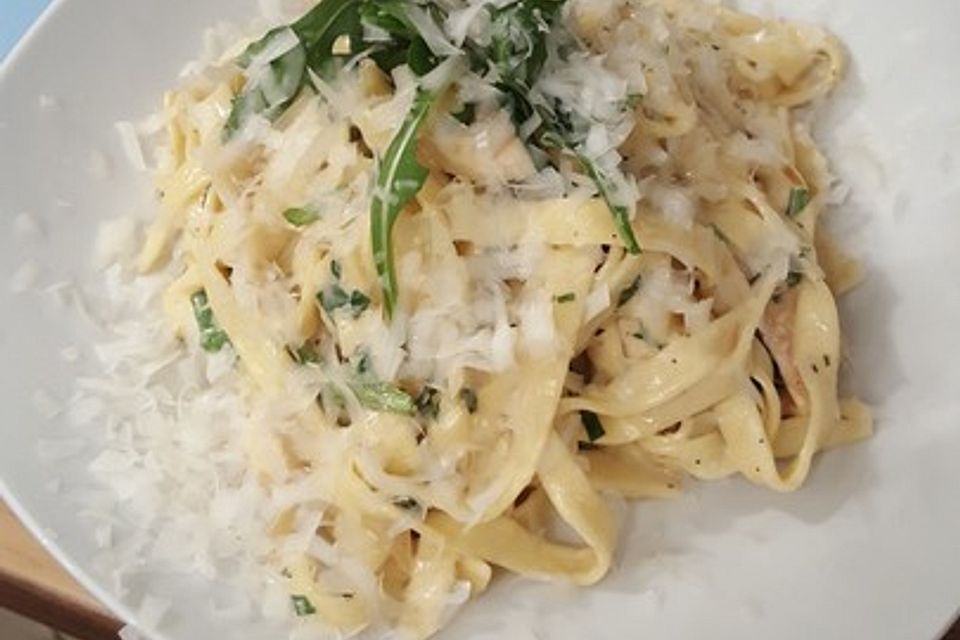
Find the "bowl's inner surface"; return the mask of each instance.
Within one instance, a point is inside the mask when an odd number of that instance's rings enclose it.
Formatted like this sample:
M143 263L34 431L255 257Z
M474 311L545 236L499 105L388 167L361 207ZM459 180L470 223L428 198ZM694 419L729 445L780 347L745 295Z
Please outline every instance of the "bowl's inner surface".
M960 184L960 83L953 61L960 57L960 43L952 32L960 20L958 3L923 0L911 3L776 2L775 11L828 24L848 45L853 61L849 79L823 114L816 133L853 196L832 215L841 243L865 260L869 279L842 305L848 352L847 382L877 407L878 436L868 444L824 454L806 488L792 495L772 495L738 480L695 488L679 501L632 504L626 512L620 558L612 575L596 588L582 590L509 578L463 612L442 637L611 638L644 631L655 637L817 637L932 638L960 603L960 554L955 553L960 520L951 488L960 478L958 433L960 366L954 357L960 298L957 291ZM143 589L113 594L106 567L98 565L94 534L72 494L89 483L82 468L97 446L90 434L69 428L65 408L76 377L90 372L95 332L68 301L71 289L57 283L94 285L101 275L91 262L98 221L136 212L150 214L150 178L129 169L112 123L150 114L184 63L201 51L202 28L222 20L246 21L256 11L254 0L152 0L145 2L62 0L0 73L0 216L7 227L0 237L0 271L13 285L28 282L32 269L40 292L15 293L12 286L2 288L0 470L8 500L99 596L128 615L138 607ZM175 601L165 629L171 638L268 638L264 627L210 617L208 606L249 608L226 589L197 580L145 572L141 583ZM79 456L53 462L38 455L38 442L65 439L75 442ZM76 345L83 356L76 364L63 361L62 348Z

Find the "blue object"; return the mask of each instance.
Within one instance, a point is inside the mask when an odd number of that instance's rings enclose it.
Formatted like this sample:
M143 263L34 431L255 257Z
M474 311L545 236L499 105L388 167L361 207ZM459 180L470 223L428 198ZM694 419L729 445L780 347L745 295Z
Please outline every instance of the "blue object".
M0 60L4 60L16 43L39 16L45 7L49 4L51 0L2 0L0 4Z

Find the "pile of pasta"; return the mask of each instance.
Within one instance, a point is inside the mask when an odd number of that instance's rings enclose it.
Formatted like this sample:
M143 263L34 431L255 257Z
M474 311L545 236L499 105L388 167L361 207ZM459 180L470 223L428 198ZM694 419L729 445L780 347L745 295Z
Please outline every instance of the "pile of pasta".
M197 293L210 330L222 331L248 411L258 426L248 434L249 465L274 499L273 546L263 563L287 584L301 622L347 634L384 625L421 639L435 632L459 603L486 590L494 569L588 586L608 574L618 532L606 493L640 499L673 496L687 477L710 481L736 474L775 491L794 491L805 481L817 452L869 436L871 414L857 399L838 397L838 371L843 360L836 297L857 283L859 268L835 249L820 224L833 186L826 162L808 132L809 106L825 96L842 75L843 56L835 39L811 27L753 17L695 0L639 0L626 3L571 2L565 18L592 54L609 61L635 55L648 89L632 110L633 126L618 150L640 196L632 224L641 252L627 252L604 201L569 167L546 173L529 160L510 119L495 115L468 126L441 114L428 121L418 155L431 171L425 185L401 215L393 232L400 294L394 316L384 314L370 243L369 212L377 165L412 100L414 79L401 68L388 76L362 58L304 94L276 121L256 117L229 143L220 132L244 78L233 61L246 42L189 76L165 100L157 186L161 203L139 259L141 271L170 274L164 309L189 350L199 348ZM557 520L566 523L581 540L573 545L555 538Z

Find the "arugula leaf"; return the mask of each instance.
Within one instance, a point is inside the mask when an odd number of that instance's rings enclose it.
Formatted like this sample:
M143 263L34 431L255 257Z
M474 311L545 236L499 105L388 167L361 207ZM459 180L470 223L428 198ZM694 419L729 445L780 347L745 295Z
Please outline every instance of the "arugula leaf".
M250 45L237 59L238 65L247 69L256 57L268 48L277 38L288 37L291 30L297 41L295 45L273 60L269 60L254 84L235 97L222 134L223 141L227 142L238 132L252 115L261 114L273 121L290 106L305 86L310 83L308 68L321 75L328 75L330 64L337 57L333 52L333 46L337 39L345 35L349 37L351 53L356 53L364 46L359 11L359 0L322 0L311 10L290 26L272 29L264 37Z
M381 282L384 302L388 317L392 315L397 302L398 290L393 255L392 228L400 212L414 197L426 180L429 171L417 161L416 152L419 132L435 100L435 94L418 88L413 104L402 125L380 162L376 184L371 206L371 236L373 253L376 269Z
M574 301L576 298L576 292L568 292L563 294L555 296L555 302L559 304L568 303Z
M364 408L374 411L386 412L413 416L416 412L416 406L413 398L403 390L390 383L379 381L356 380L349 383L349 387L357 397L358 401Z
M407 4L406 0L362 0L359 9L359 13L362 23L383 31L395 38L411 41L419 35L417 29L410 20L405 8Z
M217 353L229 342L229 338L217 323L207 297L205 290L200 290L193 294L190 299L199 332L199 340L201 348L210 353Z
M406 0L361 0L359 11L362 24L373 29L384 32L391 38L389 42L378 41L370 43L370 56L382 71L388 73L397 66L410 62L411 42L418 36L416 28L410 21L405 10Z
M811 198L808 189L793 187L790 191L787 204L786 215L792 218L800 214L807 206Z
M416 76L424 76L432 70L439 64L440 60L430 49L423 38L418 37L411 42L407 54L407 64Z
M354 55L363 50L363 35L360 12L360 0L322 0L314 8L290 26L302 41L308 52L308 65L316 72L320 73L325 70L327 62L335 57L333 47L338 38L344 35L348 36L350 41L349 55Z
M565 0L518 0L492 12L490 28L490 43L486 49L486 57L499 73L501 78L530 87L538 76L547 58L546 36L549 32Z
M633 231L628 208L614 202L615 180L604 168L579 151L571 116L560 109L542 102L535 104L528 98L529 92L522 84L508 79L500 82L497 86L503 93L505 100L505 107L510 111L514 124L519 126L535 113L540 116L541 124L531 137L531 142L541 148L555 148L572 154L595 185L599 193L606 203L614 219L615 226L629 253L640 254L640 247Z
M224 141L230 140L253 114L262 114L271 121L283 113L299 94L307 77L307 52L302 42L298 42L294 46L276 58L268 62L262 71L257 83L234 98L231 110L224 128L222 136ZM271 30L261 41L251 44L237 62L242 66L248 67L256 55L267 48L273 40L284 36L289 31L285 28Z
M305 226L311 224L320 218L319 214L309 209L297 207L285 209L283 216L287 222L294 226L299 227Z
M576 156L579 162L594 183L598 191L605 201L613 216L616 229L628 252L635 255L641 252L640 248L632 227L628 208L622 205L615 204L613 195L615 187L612 179L603 168L582 153L577 153Z

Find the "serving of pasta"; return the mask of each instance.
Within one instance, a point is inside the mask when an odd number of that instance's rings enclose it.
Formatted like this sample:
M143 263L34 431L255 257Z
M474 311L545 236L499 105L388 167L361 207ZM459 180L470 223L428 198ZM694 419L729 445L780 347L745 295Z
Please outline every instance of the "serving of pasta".
M831 201L832 177L809 131L814 108L843 76L844 56L839 43L818 28L742 14L706 0L323 0L302 7L297 19L238 42L217 60L194 66L164 99L157 177L158 210L138 258L139 270L168 277L163 304L167 321L189 351L204 351L230 371L215 382L237 398L250 425L243 442L247 463L270 499L272 547L261 552L263 567L286 586L298 626L335 635L389 629L400 637L425 638L438 631L458 605L488 588L495 570L588 586L609 573L618 530L608 497L661 498L677 494L685 477L709 481L737 474L776 491L795 491L805 480L816 452L870 436L871 414L856 398L838 398L841 339L835 298L858 282L858 266L835 249L819 220Z

